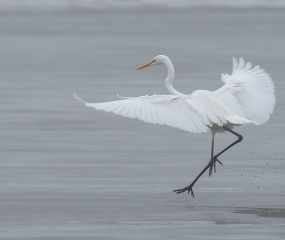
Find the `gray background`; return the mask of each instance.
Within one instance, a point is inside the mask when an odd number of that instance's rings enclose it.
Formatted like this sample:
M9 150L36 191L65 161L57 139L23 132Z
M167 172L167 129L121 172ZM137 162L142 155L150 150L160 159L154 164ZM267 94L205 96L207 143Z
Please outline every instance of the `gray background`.
M0 15L0 93L1 100L0 137L0 239L212 239L284 239L285 228L284 191L285 164L284 159L284 115L285 9L257 8L196 8L174 9L141 7L132 9L37 11L3 11ZM71 97L75 90L85 101L94 102L117 100L116 93L125 96L136 96L148 94L167 94L163 81L166 75L165 67L155 67L139 71L133 69L159 54L169 55L177 72L175 86L179 92L190 93L197 89L215 90L221 86L220 76L222 72L231 73L231 56L241 56L255 64L259 64L269 72L275 82L277 103L273 116L267 124L260 126L249 125L235 129L244 136L244 140L219 158L224 163L210 179L206 173L194 187L195 199L186 194L175 195L171 190L187 186L208 162L210 153L210 134L193 134L166 127L148 124L81 107ZM218 134L216 152L236 139L228 134Z

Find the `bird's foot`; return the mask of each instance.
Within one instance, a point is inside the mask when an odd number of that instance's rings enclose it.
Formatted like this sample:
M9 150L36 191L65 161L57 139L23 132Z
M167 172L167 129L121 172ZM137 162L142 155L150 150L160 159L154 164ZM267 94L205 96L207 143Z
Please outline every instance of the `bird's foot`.
M177 195L178 194L188 191L188 195L191 191L191 195L194 199L194 193L192 189L192 188L194 184L191 183L190 185L186 187L181 189L173 190L173 193L174 191Z
M216 172L216 162L217 162L221 165L223 166L222 162L220 160L219 161L215 155L210 161L209 163L210 165L209 172L209 176L211 176L214 168L214 172Z

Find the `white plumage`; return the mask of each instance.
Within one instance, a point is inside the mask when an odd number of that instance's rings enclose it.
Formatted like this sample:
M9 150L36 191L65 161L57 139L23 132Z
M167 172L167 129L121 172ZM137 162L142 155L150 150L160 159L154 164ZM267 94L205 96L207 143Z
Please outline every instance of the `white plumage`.
M233 110L238 114L245 118L258 122L260 124L262 124L269 120L271 114L272 114L275 104L274 88L273 83L270 76L262 69L258 65L251 69L251 63L245 63L244 59L240 58L239 62L233 57L233 70L231 75L226 74L222 74L222 80L225 84L219 89L215 91L215 94Z
M221 79L224 84L222 87L213 92L205 90L198 90L189 95L183 94L174 89L173 84L175 72L172 64L169 58L163 55L159 55L152 60L141 66L137 70L150 66L162 64L167 67L168 73L165 83L165 85L171 95L156 95L125 98L115 101L100 103L85 103L74 93L74 97L88 107L109 112L126 117L140 120L149 123L164 125L195 133L207 132L210 128L212 132L212 155L209 163L197 178L186 188L175 190L175 192L180 193L186 191L190 192L194 196L192 188L195 183L202 174L209 168L211 174L216 162L222 163L216 158L226 150L241 140L241 135L231 130L235 126L249 123L262 124L268 121L273 111L275 104L274 88L273 83L269 75L262 69L258 66L252 67L251 63L246 63L242 57L237 61L234 57L232 74L222 74ZM238 136L240 138L219 154L213 155L214 140L215 132L219 131L228 131Z
M115 101L100 103L85 103L85 106L119 115L130 118L136 118L142 121L155 124L165 125L195 133L201 133L206 131L215 125L221 126L227 124L227 126L244 124L252 122L256 124L261 124L266 122L272 113L275 104L274 89L272 81L269 75L262 69L258 65L251 70L251 63L246 63L241 57L238 63L233 57L233 70L231 75L223 74L221 78L225 84L220 88L214 92L203 90L198 90L189 95L185 95L181 93L174 95L157 95L126 98ZM165 57L169 62L169 59Z

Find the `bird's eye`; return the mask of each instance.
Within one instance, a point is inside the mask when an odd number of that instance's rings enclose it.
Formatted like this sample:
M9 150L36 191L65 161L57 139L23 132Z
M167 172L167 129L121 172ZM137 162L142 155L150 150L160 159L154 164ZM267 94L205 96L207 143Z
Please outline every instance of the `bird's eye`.
M153 58L152 63L156 62L155 58L154 60Z

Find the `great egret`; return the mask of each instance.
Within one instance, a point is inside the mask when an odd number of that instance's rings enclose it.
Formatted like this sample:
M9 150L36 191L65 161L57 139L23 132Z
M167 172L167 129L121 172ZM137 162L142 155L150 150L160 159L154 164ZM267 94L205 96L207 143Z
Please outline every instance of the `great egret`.
M137 68L137 70L156 65L162 64L166 66L168 74L165 80L165 86L171 95L158 95L134 97L125 97L121 100L99 103L86 103L82 100L74 93L74 97L88 107L109 112L131 118L136 118L144 122L169 126L195 133L202 133L211 130L212 135L211 156L209 163L205 167L189 186L172 191L178 194L187 191L194 197L193 187L196 182L208 168L211 176L213 169L216 171L216 162L223 164L217 159L221 154L242 140L243 136L232 130L233 127L249 123L253 123L257 125L265 123L270 117L273 111L275 104L274 85L269 75L262 69L258 66L252 67L250 62L245 63L244 59L240 58L238 62L234 57L233 62L232 74L222 74L221 79L224 84L222 87L213 92L205 90L198 90L189 95L181 93L174 89L173 84L175 73L173 65L169 58L163 55L159 55L145 64ZM238 139L220 152L214 155L214 138L216 132L224 132L227 131L237 136Z

